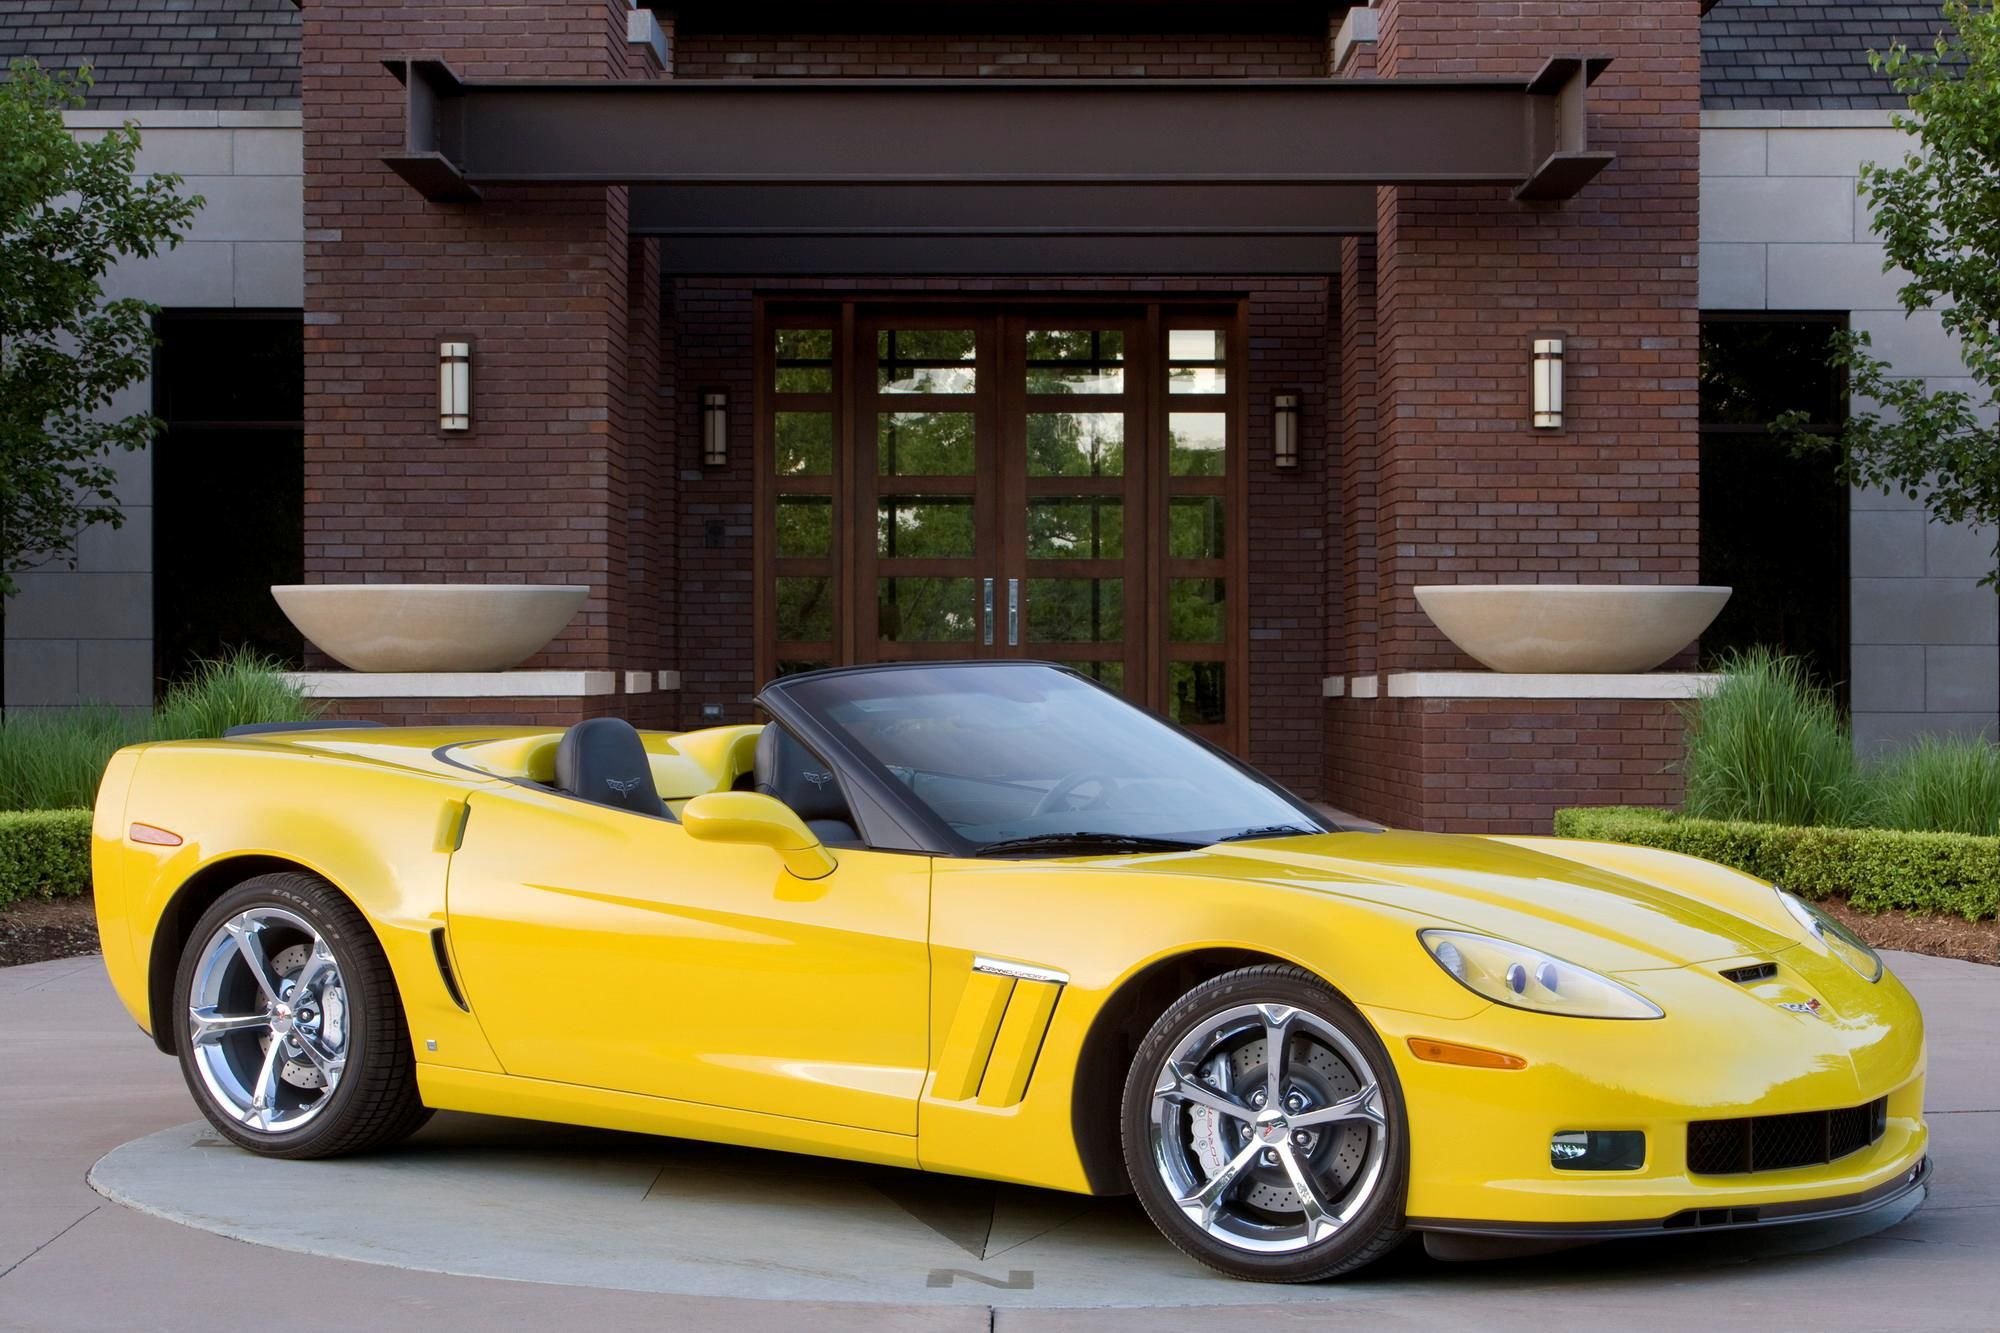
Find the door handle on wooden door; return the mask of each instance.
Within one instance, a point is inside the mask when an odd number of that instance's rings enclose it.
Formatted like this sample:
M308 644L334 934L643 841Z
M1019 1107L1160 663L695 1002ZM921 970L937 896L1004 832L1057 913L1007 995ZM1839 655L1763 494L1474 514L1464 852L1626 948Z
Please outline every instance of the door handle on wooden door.
M983 627L983 641L986 646L991 646L994 642L994 580L991 576L983 579L983 606L984 610Z
M1008 612L1007 621L1008 625L1007 640L1009 646L1017 646L1019 642L1020 584L1019 578L1009 578L1008 583Z

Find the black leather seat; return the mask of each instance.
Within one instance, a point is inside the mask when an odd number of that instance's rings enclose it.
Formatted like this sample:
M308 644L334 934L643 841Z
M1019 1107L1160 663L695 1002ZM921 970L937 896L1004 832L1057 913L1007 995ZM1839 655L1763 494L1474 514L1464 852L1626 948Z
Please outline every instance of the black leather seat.
M755 790L787 804L824 844L859 844L860 836L834 774L779 725L771 722L760 735L754 758Z
M596 718L577 723L564 733L556 754L556 787L586 801L649 816L672 818L658 793L640 735L628 722L613 718Z

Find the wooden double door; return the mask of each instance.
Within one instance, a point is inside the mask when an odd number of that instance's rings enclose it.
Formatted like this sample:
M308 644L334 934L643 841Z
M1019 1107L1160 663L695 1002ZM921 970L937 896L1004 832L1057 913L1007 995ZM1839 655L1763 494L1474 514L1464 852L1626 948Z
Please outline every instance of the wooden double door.
M830 312L765 312L759 422L760 678L834 663L1020 657L1067 662L1114 690L1225 744L1240 745L1244 710L1241 617L1241 340L1235 307L1167 306L1090 310L1047 306L882 308L851 304Z

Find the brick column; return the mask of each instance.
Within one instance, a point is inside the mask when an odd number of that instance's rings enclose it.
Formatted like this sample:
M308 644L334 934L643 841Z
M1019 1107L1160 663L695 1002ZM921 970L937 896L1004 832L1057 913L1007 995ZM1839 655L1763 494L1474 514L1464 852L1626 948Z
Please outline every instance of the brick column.
M658 264L652 245L628 243L625 188L489 189L477 204L428 203L380 162L403 143L403 89L380 63L388 56L437 56L465 77L643 78L660 73L651 53L627 42L625 0L550 0L494 6L438 0L305 0L301 43L306 235L306 568L309 581L579 582L594 588L586 609L530 667L627 670L667 665L650 659L663 645L652 611L634 605L632 575L656 576L652 542L628 546L636 483L661 467L651 392L658 369L657 277L632 268ZM456 339L473 343L473 429L442 433L437 422L437 343Z
M1699 0L1667 0L1640 7L1603 0L1377 0L1372 64L1381 77L1529 77L1552 55L1610 55L1614 64L1591 92L1591 144L1617 153L1616 163L1563 204L1517 204L1506 188L1390 187L1378 191L1372 366L1361 338L1370 309L1365 248L1351 243L1342 275L1349 638L1347 694L1330 707L1329 799L1405 826L1464 831L1546 831L1549 812L1563 804L1673 801L1680 718L1670 704L1640 696L1487 699L1389 692L1394 673L1477 670L1422 614L1412 589L1428 582L1695 582L1698 576L1697 479ZM1530 344L1552 334L1566 342L1565 428L1549 433L1530 427ZM1363 379L1373 372L1375 420L1362 419ZM1366 76L1366 51L1352 45L1343 72ZM1372 571L1361 528L1376 524Z
M1536 0L1469 6L1449 0L1382 0L1377 58L1382 76L1529 78L1550 54L1609 54L1614 63L1592 91L1592 143L1617 153L1617 162L1565 204L1519 204L1502 188L1388 187L1379 192L1379 299L1382 447L1382 665L1385 670L1471 667L1417 608L1410 589L1426 582L1695 582L1698 574L1697 477L1699 0L1665 0L1639 7L1607 0ZM1540 433L1529 427L1530 342L1549 333L1565 338L1567 401L1564 429Z
M1343 241L1339 291L1339 369L1342 452L1330 492L1336 495L1344 517L1340 555L1342 600L1341 635L1330 647L1329 663L1337 670L1351 674L1374 675L1379 627L1377 618L1380 527L1378 520L1378 477L1379 469L1376 276L1377 248L1374 238L1349 237Z

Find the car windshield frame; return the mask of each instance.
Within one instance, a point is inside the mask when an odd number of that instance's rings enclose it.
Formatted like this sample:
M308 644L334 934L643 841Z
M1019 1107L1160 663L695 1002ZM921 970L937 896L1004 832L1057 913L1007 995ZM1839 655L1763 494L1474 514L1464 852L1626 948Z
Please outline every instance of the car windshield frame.
M1027 838L975 838L964 834L926 801L827 709L850 699L830 700L820 684L832 678L943 671L1032 673L1052 672L1097 692L1105 707L1130 712L1117 725L1160 728L1268 796L1268 809L1248 827L1219 826L1223 837L1178 838L1157 830L1080 830L1072 856L1140 854L1113 844L1126 839L1160 844L1152 850L1206 847L1266 826L1285 825L1309 834L1348 831L1379 831L1379 826L1330 814L1301 798L1250 765L1168 719L1134 705L1066 664L1020 659L905 662L834 668L782 677L766 686L756 702L835 770L871 849L906 850L959 858L1065 855L1063 848L1048 845L1064 832L1048 829ZM1043 844L1014 851L1000 845L1011 842ZM1092 848L1094 837L1105 845Z

